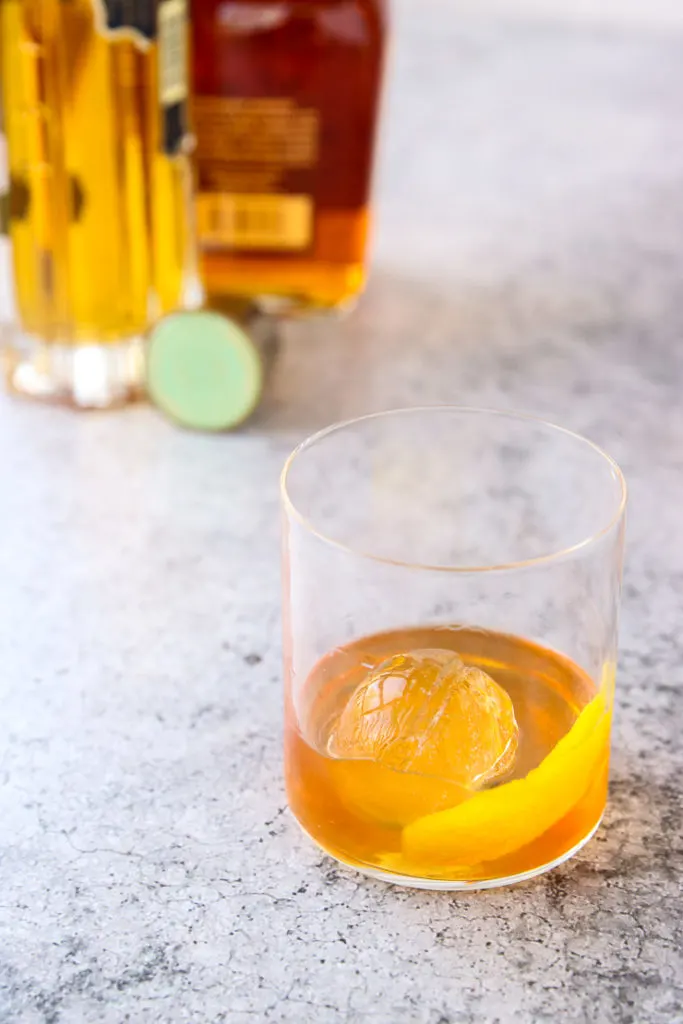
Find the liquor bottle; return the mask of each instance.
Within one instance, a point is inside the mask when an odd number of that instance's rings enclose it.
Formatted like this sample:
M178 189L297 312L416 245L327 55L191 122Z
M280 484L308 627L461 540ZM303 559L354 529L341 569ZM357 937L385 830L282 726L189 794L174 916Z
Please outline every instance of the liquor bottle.
M198 179L197 218L203 280L210 301L231 294L244 295L278 311L336 308L350 302L364 286L372 169L388 20L386 0L193 0L194 74L193 122L197 138L196 162Z
M11 390L86 407L116 404L137 396L144 386L144 334L154 318L181 305L196 286L193 254L190 149L186 112L188 95L188 26L185 0L0 0L0 65L9 168L8 223L14 282L15 325L3 341L4 370Z

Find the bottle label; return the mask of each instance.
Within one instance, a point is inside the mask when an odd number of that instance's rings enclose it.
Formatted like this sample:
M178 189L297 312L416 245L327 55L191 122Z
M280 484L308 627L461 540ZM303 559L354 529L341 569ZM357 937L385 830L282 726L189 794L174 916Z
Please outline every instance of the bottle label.
M247 194L203 192L199 194L197 202L198 230L204 244L208 248L225 246L247 250L301 251L309 247L313 237L314 209L311 197L305 195Z
M116 39L127 38L143 49L147 49L156 37L157 19L157 0L92 0L95 14L95 21L98 32L102 35Z
M169 155L180 153L188 136L187 111L188 87L188 23L187 0L92 0L97 31L111 40L127 39L146 52L154 42L157 46L159 101L162 113L161 149Z
M187 9L186 0L165 0L159 5L158 12L159 65L159 95L162 106L169 107L185 101L188 95L188 50Z
M198 227L203 244L209 247L227 247L248 250L300 251L309 248L313 240L315 182L320 146L320 116L316 110L298 104L291 98L232 98L200 96L194 100L193 111L197 136L198 198Z
M157 12L158 44L158 80L159 100L162 110L162 148L167 154L174 155L182 150L188 137L187 101L188 97L188 23L187 0L161 0Z

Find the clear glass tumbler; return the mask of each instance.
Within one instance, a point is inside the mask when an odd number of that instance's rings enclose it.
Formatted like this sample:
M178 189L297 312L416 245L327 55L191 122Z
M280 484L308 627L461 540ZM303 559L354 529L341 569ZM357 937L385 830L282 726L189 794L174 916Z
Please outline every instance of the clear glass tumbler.
M293 453L284 470L285 765L289 804L302 827L323 849L343 863L386 880L419 887L454 889L496 886L526 879L564 862L590 838L600 823L606 803L626 501L625 482L617 465L595 445L566 430L529 417L490 411L441 407L378 414L329 428L308 440Z

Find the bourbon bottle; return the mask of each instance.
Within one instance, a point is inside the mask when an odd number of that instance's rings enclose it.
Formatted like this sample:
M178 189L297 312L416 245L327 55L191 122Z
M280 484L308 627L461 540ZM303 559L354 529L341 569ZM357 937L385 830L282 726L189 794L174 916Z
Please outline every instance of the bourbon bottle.
M364 284L372 169L388 20L385 0L193 0L194 62L194 128L197 138L197 218L203 281L210 301L237 293L283 311L330 309L350 303Z

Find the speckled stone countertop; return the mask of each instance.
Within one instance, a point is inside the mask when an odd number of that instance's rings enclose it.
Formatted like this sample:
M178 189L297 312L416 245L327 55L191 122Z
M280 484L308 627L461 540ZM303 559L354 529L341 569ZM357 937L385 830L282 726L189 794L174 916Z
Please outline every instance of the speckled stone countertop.
M0 601L0 1020L5 1024L248 1022L439 1024L578 1022L664 1024L683 1021L683 796L683 403L683 37L644 31L455 18L444 1L401 5L382 167L376 270L367 298L349 320L289 330L259 419L240 435L212 438L177 432L146 408L88 417L1 400ZM278 542L278 472L292 443L333 419L396 405L443 401L511 407L540 413L586 433L619 458L630 480L631 505L611 804L598 837L570 865L518 889L461 896L395 890L344 871L305 841L285 807L281 774L281 671Z

